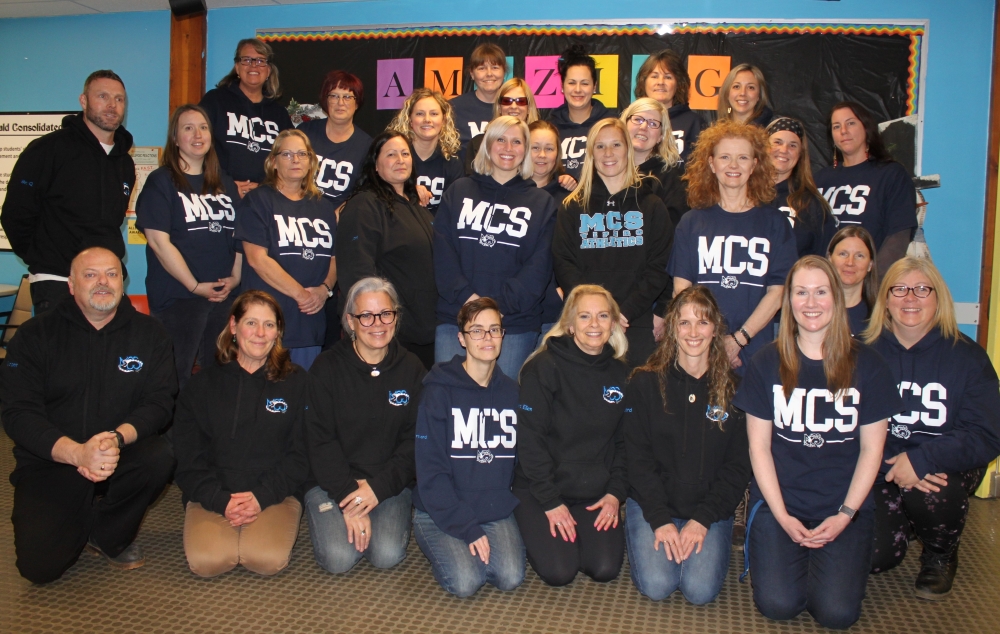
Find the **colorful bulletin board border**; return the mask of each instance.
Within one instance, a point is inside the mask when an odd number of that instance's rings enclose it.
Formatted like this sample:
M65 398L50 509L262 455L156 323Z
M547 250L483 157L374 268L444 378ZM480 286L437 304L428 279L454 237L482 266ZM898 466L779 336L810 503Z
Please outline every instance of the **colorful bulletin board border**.
M919 112L919 88L921 81L923 46L927 31L926 23L889 24L885 23L789 22L719 22L673 21L669 22L638 24L510 24L486 25L409 25L394 27L364 26L347 28L257 30L257 36L263 40L279 42L302 41L389 39L422 37L474 36L611 36L680 34L687 33L725 34L825 34L838 35L901 36L910 38L909 75L907 85L907 115Z

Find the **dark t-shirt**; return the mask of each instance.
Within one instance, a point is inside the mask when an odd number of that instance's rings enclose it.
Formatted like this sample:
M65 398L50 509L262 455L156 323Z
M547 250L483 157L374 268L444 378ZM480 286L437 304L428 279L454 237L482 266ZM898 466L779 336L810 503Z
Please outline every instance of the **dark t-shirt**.
M493 117L493 103L481 101L474 90L451 99L449 103L453 110L454 122L460 137L462 148L466 148L472 138L484 132L486 127Z
M867 327L870 314L867 304L863 300L854 306L847 308L847 314L852 336L857 337Z
M319 167L316 178L316 184L333 203L335 207L345 202L353 190L361 176L361 168L372 141L371 137L359 128L355 127L352 136L344 142L336 143L330 140L326 133L326 119L315 119L301 124L298 129L307 135L319 161Z
M227 175L221 175L225 192L218 194L202 194L203 175L184 175L189 186L189 191L179 192L168 169L161 167L149 175L136 203L136 226L142 230L153 229L169 234L171 242L180 252L193 276L200 282L212 282L231 275L235 256L233 237L236 221L236 206L240 200L235 184ZM149 245L146 248L147 269L146 286L150 309L153 313L165 310L176 300L196 297L166 270Z
M846 224L861 225L871 233L878 250L887 237L903 230L917 228L915 187L910 177L898 162L880 163L870 160L851 167L826 167L816 175L816 183L821 193L828 201L834 215L842 226Z
M846 498L860 452L860 427L886 419L900 411L902 405L891 371L882 357L868 346L856 342L858 352L852 387L838 397L828 390L822 360L812 360L799 353L799 378L790 398L785 398L780 377L777 344L769 344L753 357L734 400L735 406L760 419L772 421L771 452L783 500L789 514L798 519L820 521L837 513ZM755 478L751 484L751 500L755 501L763 498ZM872 496L870 490L862 509L872 509Z
M325 197L317 199L307 198L297 201L292 201L271 187L262 185L248 194L244 199L236 226L235 239L266 248L268 256L277 262L293 279L306 288L320 286L328 275L336 234L336 222L333 204ZM282 343L287 349L323 345L326 321L324 310L310 316L301 312L296 301L268 285L244 259L242 277L243 290L254 289L262 290L272 294L282 307L286 324Z
M446 160L440 149L436 148L433 154L424 162L415 152L413 156L413 168L417 177L416 182L430 190L431 198L427 206L428 210L434 213L440 204L444 191L457 180L465 176L462 160L456 155Z
M823 209L819 200L812 196L808 207L804 210L794 210L788 202L789 190L789 179L776 184L776 197L770 204L783 213L788 219L793 229L796 241L798 256L813 255L825 257L827 248L838 227L837 220Z
M730 332L741 327L763 298L769 286L782 285L789 270L797 259L794 235L787 219L774 207L757 207L742 213L729 213L717 205L707 209L692 210L684 214L676 230L668 271L672 277L685 279L696 285L705 285L712 291L727 322ZM770 327L764 327L739 355L745 366L754 353L770 340Z

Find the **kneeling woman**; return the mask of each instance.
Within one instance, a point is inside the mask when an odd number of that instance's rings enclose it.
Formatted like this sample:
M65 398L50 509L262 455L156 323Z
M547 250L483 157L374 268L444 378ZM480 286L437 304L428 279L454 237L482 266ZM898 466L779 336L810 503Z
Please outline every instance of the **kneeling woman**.
M969 508L969 495L979 485L984 467L1000 452L1000 389L996 373L984 349L958 331L951 295L941 275L930 260L907 257L894 263L886 273L865 338L887 360L904 401L903 411L892 418L880 477L875 486L875 539L872 572L882 572L898 566L906 555L910 528L922 542L921 567L915 583L915 596L934 601L949 596L957 567L957 553Z
M518 385L503 373L497 363L504 334L499 306L493 299L484 296L464 304L458 315L459 340L467 355L436 365L427 376L418 415L415 448L417 483L413 499L416 510L413 522L417 542L431 563L436 578L445 590L462 598L472 595L487 582L506 592L522 584L525 571L524 547L512 512L519 502L510 490L516 457ZM480 413L482 406L489 405L492 414Z
M521 370L518 459L513 491L521 503L514 511L532 568L548 585L561 586L571 583L579 570L601 583L617 578L624 558L624 535L619 523L619 506L628 494L623 432L621 427L628 370L623 360L629 346L620 322L620 310L609 292L597 285L578 285L568 296L559 320Z
M298 531L302 507L293 494L309 475L305 438L305 415L308 399L308 377L302 368L291 363L288 352L280 343L286 325L279 303L262 291L246 291L232 305L228 327L218 336L216 360L190 379L178 399L174 423L174 448L178 463L175 478L185 503L184 546L190 569L199 576L212 577L228 571L240 564L257 574L272 575L286 568Z
M630 496L626 503L626 534L632 580L642 594L658 602L679 588L687 600L698 605L713 601L718 595L728 570L734 514L751 475L744 414L731 405L737 387L723 342L725 334L724 319L708 287L696 286L681 291L670 304L665 317L665 336L648 363L635 371L629 385L626 406L625 429Z
M752 569L754 601L761 613L769 619L786 620L808 610L822 627L847 628L859 619L871 561L874 516L871 490L881 461L887 418L900 410L901 402L888 366L876 352L851 337L840 281L830 262L812 254L793 264L785 283L778 339L753 356L733 404L745 412L754 478L751 484L751 511L747 523L747 566Z
M358 280L346 294L342 326L350 336L319 356L311 368L313 389L312 412L308 421L309 458L316 486L307 487L305 502L316 562L330 573L346 573L363 557L378 568L391 568L404 559L410 534L411 512L411 489L414 478L414 436L418 400L426 372L421 361L394 338L400 317L400 301L395 287L383 278L369 277Z

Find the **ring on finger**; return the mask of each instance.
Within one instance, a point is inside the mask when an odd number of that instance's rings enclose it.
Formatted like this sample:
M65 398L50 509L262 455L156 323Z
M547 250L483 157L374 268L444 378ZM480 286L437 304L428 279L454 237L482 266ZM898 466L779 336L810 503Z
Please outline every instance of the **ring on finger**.
M100 467L101 472L102 471L106 470L106 466L105 463L102 463Z
M360 534L363 536L367 535L366 534L366 531L363 529L362 529Z
M363 500L362 496L358 496L354 498L354 501L355 505L360 505L363 501Z

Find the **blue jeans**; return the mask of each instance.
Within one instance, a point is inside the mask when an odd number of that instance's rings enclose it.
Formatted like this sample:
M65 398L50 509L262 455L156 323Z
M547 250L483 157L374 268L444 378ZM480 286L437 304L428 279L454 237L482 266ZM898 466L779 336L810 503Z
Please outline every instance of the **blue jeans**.
M663 600L679 588L686 599L696 605L708 604L718 596L728 571L731 545L733 517L710 524L700 553L692 552L688 559L680 563L667 560L662 543L659 550L654 550L655 530L644 518L640 505L629 497L626 502L626 540L633 583L641 594L655 601ZM689 520L673 519L675 525L679 531Z
M489 542L489 564L484 564L478 555L473 555L464 541L448 535L438 528L427 512L415 509L413 523L415 536L419 546L432 565L433 574L441 586L448 592L459 597L473 596L486 582L503 591L510 591L516 588L523 582L525 574L525 549L513 514L503 519L481 525Z
M521 366L534 349L538 336L538 332L530 331L525 333L515 334L505 334L501 348L501 353L497 363L505 375L517 381ZM450 361L456 355L465 357L465 349L458 340L458 325L440 324L436 328L435 345L435 363Z
M338 500L331 499L321 487L317 486L308 491L305 496L305 505L316 562L324 569L334 574L348 572L364 557L375 567L384 569L394 567L405 558L410 535L411 519L411 491L407 488L397 495L380 502L370 513L372 535L367 549L361 554L348 540L346 524L338 505Z
M307 346L309 347L289 348L290 360L304 369L308 371L315 360L323 350L322 346Z
M874 526L873 511L861 511L856 521L849 524L835 540L818 549L807 548L794 543L777 521L765 503L756 511L749 534L749 552L754 601L762 615L772 620L788 620L807 610L821 626L834 629L847 629L859 618L871 564ZM813 529L822 522L816 521L802 521L806 529Z

